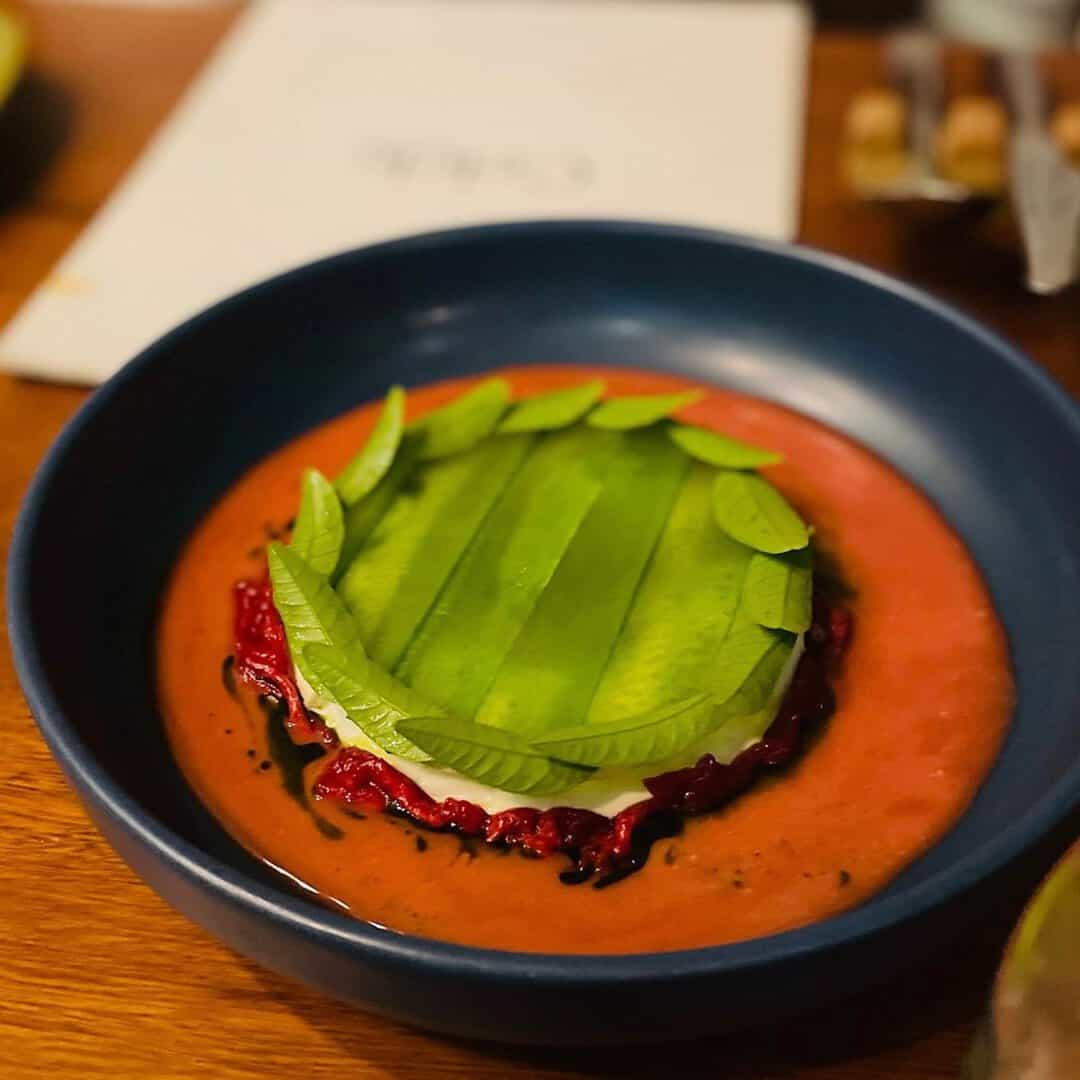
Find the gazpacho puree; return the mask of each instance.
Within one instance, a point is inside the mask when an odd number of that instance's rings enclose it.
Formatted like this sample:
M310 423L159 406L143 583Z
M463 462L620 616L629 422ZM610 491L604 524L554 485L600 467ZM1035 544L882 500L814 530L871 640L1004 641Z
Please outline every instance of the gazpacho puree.
M181 555L165 595L157 649L160 698L174 752L193 786L233 835L251 851L338 908L394 930L478 946L531 951L591 953L649 952L721 944L791 929L850 908L874 893L942 835L966 807L995 757L1014 696L1005 640L980 575L960 542L925 497L873 454L815 422L776 405L707 387L706 397L680 412L680 418L777 450L785 459L766 474L815 529L815 548L835 562L851 591L856 633L836 684L837 711L788 770L755 786L718 811L687 818L683 834L658 843L645 869L607 890L567 887L545 861L509 856L450 834L433 833L389 814L354 814L327 800L305 800L297 773L281 766L283 750L252 693L231 692L221 665L232 649L232 584L264 575L266 541L282 534L296 508L301 471L311 465L332 476L351 458L372 429L380 404L360 408L287 445L249 471L201 522ZM602 377L609 395L663 393L695 386L672 376L605 368L531 367L502 369L518 397ZM409 419L454 399L475 380L453 380L409 391ZM308 791L326 760L308 763L302 778Z

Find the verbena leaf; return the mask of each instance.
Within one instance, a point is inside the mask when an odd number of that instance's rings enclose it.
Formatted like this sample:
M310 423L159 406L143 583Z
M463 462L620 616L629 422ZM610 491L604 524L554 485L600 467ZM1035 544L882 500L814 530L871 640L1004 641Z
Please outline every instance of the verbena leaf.
M289 547L317 572L325 576L331 575L338 563L344 538L344 521L342 507L335 489L320 472L309 468L303 475L301 501Z
M530 737L585 718L598 681L602 676L690 463L658 428L625 433L583 430L597 449L590 459L608 454L608 461L597 466L604 485L502 664L475 718L478 722L506 728ZM706 523L714 537L719 534L706 513Z
M497 430L501 434L544 431L565 427L581 419L604 394L605 382L597 380L577 386L545 393L516 402L509 413L500 423Z
M650 425L663 419L680 409L698 401L704 396L702 391L693 390L685 392L654 395L637 395L614 398L605 401L586 417L586 423L594 427L615 430L626 430Z
M739 603L743 583L752 552L719 530L712 519L711 497L714 469L698 462L686 462L690 466L597 687L585 720L591 724L613 722L646 712L710 687L717 657ZM666 432L650 429L651 433L668 444L677 456L683 456L667 439Z
M418 460L419 438L406 432L389 470L372 491L345 509L345 536L339 563L339 568L347 568L403 490L407 489L415 478Z
M718 657L713 686L714 699L722 705L725 715L742 715L762 709L769 701L777 681L794 647L795 637L787 632L768 629L738 618L724 642Z
M772 555L756 552L751 560L744 586L745 602L748 614L763 626L800 633L808 629L811 623L812 571L812 560L809 547L801 550L781 555Z
M533 436L521 435L485 440L465 453L425 465L402 491L368 537L336 586L357 620L368 654L376 664L393 671L459 559L533 444Z
M772 701L779 680L795 648L796 637L781 630L766 630L769 640L766 648L761 651L756 662L746 674L739 687L719 707L720 719L737 716L745 716L758 712Z
M322 684L306 665L302 652L304 646L313 643L329 645L346 651L358 640L358 630L345 604L330 585L325 576L319 574L292 549L274 542L267 550L274 605L283 622L292 659L306 679L318 691L322 691Z
M603 724L585 724L556 731L546 738L532 741L535 747L558 760L595 767L644 765L666 760L702 739L717 723L717 711L710 695L704 692L690 698L625 720Z
M491 378L484 381L468 392L439 409L428 414L410 426L410 430L422 436L419 454L421 460L431 460L463 452L492 433L505 411L510 399L510 387L503 378Z
M402 720L398 725L399 733L427 753L439 764L481 783L515 793L538 795L554 795L575 787L591 775L591 769L552 760L519 737L506 731L451 717L431 717Z
M776 716L778 703L774 700L770 705L754 712L732 712L725 706L716 706L716 725L702 738L701 748L714 756L720 764L729 764L747 747L761 740L772 724ZM687 757L685 750L681 756Z
M733 469L755 469L762 466L777 464L783 460L782 455L772 451L756 447L707 429L683 424L673 424L669 430L670 438L689 455L709 465Z
M752 473L725 471L716 476L713 489L713 509L715 520L722 530L734 539L758 551L775 554L805 548L809 540L807 527L779 492L763 479Z
M348 651L320 644L309 644L302 649L303 656L310 671L314 674L329 698L338 704L369 739L384 751L413 761L422 762L430 760L429 756L402 736L396 729L397 722L414 715L428 715L433 711L430 705L367 658L357 643Z
M590 466L589 446L602 435L580 425L545 437L519 469L479 529L416 634L394 674L457 716L474 716L502 663L603 487Z
M347 464L335 481L335 486L343 502L349 507L372 491L390 468L400 444L404 427L405 391L399 386L392 386L388 393L379 417L366 443L356 456Z

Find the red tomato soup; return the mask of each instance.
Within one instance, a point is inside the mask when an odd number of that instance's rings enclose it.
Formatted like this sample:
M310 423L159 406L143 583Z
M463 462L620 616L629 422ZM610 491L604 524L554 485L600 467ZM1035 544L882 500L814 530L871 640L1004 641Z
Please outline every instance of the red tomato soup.
M923 495L870 452L809 419L772 404L709 388L705 399L681 413L683 418L783 452L786 462L767 470L768 477L800 511L853 590L855 635L835 687L837 711L789 769L757 785L720 810L687 818L683 834L658 843L645 869L607 889L564 885L558 878L564 859L534 860L419 827L388 814L353 814L325 800L303 802L322 764L311 761L303 773L276 766L282 751L253 695L231 694L221 672L232 647L232 584L263 575L267 536L281 530L296 509L301 471L311 465L332 476L355 452L371 430L379 405L360 408L285 446L247 473L197 527L175 568L161 610L157 655L159 697L175 755L193 787L240 843L336 907L393 930L483 947L569 953L629 953L709 946L779 932L829 917L870 897L944 834L963 812L995 758L1014 697L1005 638L981 578L962 544ZM607 369L531 367L504 371L518 397L600 376L611 394L667 392L692 385L675 377ZM462 379L409 392L410 418L442 404L470 385Z

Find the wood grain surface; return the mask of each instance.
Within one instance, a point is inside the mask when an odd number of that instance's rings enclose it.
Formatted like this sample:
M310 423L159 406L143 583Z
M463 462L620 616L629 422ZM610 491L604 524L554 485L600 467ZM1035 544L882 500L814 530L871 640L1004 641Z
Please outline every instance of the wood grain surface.
M437 1038L371 1017L255 967L173 912L129 871L91 826L37 733L15 680L5 640L0 657L0 1078L240 1078L297 1075L311 1078L566 1077L790 1077L838 1080L954 1077L973 1033L1007 928L1018 912L1019 895L1064 847L1069 827L1032 856L1020 877L981 896L969 930L944 956L917 957L912 975L841 1006L758 1032L679 1047L614 1051L513 1050ZM34 40L32 69L0 120L0 323L8 318L95 212L226 28L237 9L229 5L163 10L41 4L25 8ZM843 107L854 92L877 79L878 54L871 38L819 36L813 50L802 239L895 272L963 305L1019 342L1075 393L1080 393L1080 309L1075 294L1039 300L1020 289L1020 265L1008 216L899 212L853 202L839 183L837 156ZM37 460L85 392L0 376L0 534L4 558L17 506ZM1080 66L1060 59L1052 68L1062 87L1080 89Z

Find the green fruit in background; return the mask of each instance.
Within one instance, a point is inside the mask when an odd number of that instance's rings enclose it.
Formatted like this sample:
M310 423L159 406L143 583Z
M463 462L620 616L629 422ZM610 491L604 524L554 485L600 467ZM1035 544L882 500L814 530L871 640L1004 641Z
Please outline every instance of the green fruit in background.
M995 985L993 999L993 1063L988 1074L994 1080L1035 1080L1080 1077L1080 844L1076 845L1062 858L1031 900L1010 940Z
M22 22L12 13L0 8L0 106L4 102L16 82L21 69L26 50L26 35Z

